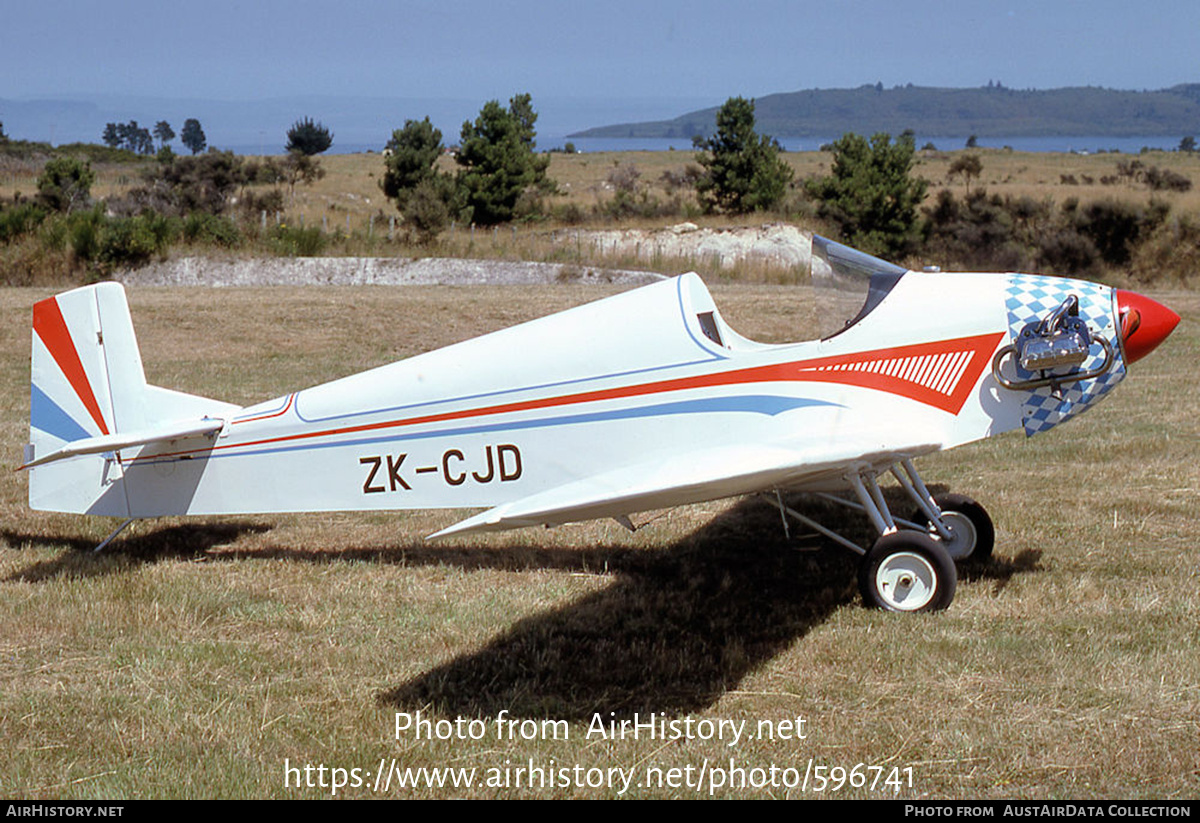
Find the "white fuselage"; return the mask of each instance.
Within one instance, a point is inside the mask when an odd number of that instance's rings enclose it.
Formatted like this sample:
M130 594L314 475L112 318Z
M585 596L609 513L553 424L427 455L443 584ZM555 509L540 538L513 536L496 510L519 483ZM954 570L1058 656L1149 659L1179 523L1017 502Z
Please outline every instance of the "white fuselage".
M877 308L859 322L829 340L766 346L743 339L726 327L699 278L690 274L250 407L230 418L215 442L183 441L120 455L124 484L129 516L183 514L497 506L596 478L610 477L618 484L629 466L661 471L680 487L679 472L704 475L705 456L727 462L727 483L711 486L711 498L767 486L839 486L849 458L910 456L950 447L1022 426L1024 397L999 386L990 374L994 353L1011 340L1005 299L1014 275L908 273ZM658 498L629 504L634 511L673 501ZM738 465L740 453L751 455L743 472Z

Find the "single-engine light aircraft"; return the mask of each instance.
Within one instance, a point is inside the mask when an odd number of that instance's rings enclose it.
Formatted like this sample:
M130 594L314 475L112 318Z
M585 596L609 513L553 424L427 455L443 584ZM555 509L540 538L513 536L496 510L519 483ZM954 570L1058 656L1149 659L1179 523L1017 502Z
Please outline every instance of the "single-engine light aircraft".
M768 345L747 340L727 326L700 277L690 273L245 408L147 384L122 285L106 281L41 300L33 308L31 435L24 457L31 508L135 519L171 515L484 507L431 537L612 517L630 529L634 512L761 492L789 516L862 556L858 582L866 603L893 611L933 611L950 605L956 586L955 562L991 554L995 531L983 506L963 495L932 497L914 467L915 458L1008 431L1042 432L1089 408L1122 380L1128 366L1163 342L1180 319L1169 309L1139 294L1074 279L1023 274L910 271L816 236L812 252L813 291L823 336L794 344ZM880 537L864 548L785 505L781 492L799 490L827 495L864 513ZM909 520L893 516L877 481L891 473L919 512Z

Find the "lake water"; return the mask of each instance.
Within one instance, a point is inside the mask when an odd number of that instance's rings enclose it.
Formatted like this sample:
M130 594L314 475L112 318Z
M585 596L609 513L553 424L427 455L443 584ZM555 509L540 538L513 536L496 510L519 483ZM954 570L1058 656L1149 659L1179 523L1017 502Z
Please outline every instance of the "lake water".
M1104 152L1138 153L1144 148L1173 150L1178 148L1182 136L1172 137L1103 137L1075 136L1071 137L1017 137L977 138L977 146L988 148L1002 148L1007 146L1017 151L1038 152ZM565 138L539 138L538 145L541 149L560 147L566 142L573 142L576 149L584 152L645 150L656 151L692 151L691 140L638 138ZM780 146L789 151L811 151L834 141L835 137L779 138ZM919 149L929 143L942 150L964 149L968 136L917 136L915 143Z
M1098 137L1094 136L978 138L977 145L982 148L997 148L1010 147L1016 151L1037 152L1114 152L1137 154L1146 149L1176 150L1183 135L1170 137ZM586 152L655 151L693 152L690 140L658 138L578 138L538 136L537 143L538 150L560 149L568 142L573 143L577 151ZM953 150L965 148L967 136L917 136L916 143L918 149L931 142L939 150ZM780 138L779 142L786 151L813 151L837 138ZM357 153L380 150L383 146L376 144L335 142L329 154ZM259 154L264 150L283 152L270 146L229 146L236 153Z

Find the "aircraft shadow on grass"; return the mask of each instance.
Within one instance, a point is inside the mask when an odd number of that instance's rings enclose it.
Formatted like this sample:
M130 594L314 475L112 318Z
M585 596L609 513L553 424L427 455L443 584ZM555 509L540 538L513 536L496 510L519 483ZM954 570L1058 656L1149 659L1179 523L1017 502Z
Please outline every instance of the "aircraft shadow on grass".
M526 546L499 548L413 543L327 552L305 551L277 545L234 551L209 551L270 527L252 522L174 525L119 539L98 555L91 552L93 541L80 538L63 541L71 550L8 576L3 582L43 582L61 578L113 574L136 565L174 560L284 559L322 564L337 559L415 566L450 565L465 569L549 570L610 573L614 581L603 589L519 621L477 649L462 654L380 694L381 704L401 710L431 709L448 716L494 717L502 709L514 717L587 719L597 712L623 717L652 711L672 715L703 710L828 618L835 610L857 601L856 558L827 541L784 535L778 511L760 498L747 498L663 550L611 546L579 549ZM964 568L960 581L993 581L998 591L1016 574L1037 570L1040 552L1024 551L1011 561L995 555L986 565ZM802 498L792 506L858 539L869 534L860 519L818 499ZM10 546L44 543L44 538L7 531L0 533Z
M856 557L824 540L814 545L818 551L801 551L783 535L778 512L761 499L744 500L666 550L617 553L608 563L617 576L611 586L552 610L519 621L479 649L453 659L380 695L381 703L402 710L432 709L447 716L493 717L503 709L515 717L589 719L597 712L623 717L650 711L674 715L703 710L828 618L837 609L857 601ZM1025 552L1010 562L995 556L987 565L964 573L964 579L993 579L1000 588L1015 574L1036 569L1040 552ZM798 509L835 524L841 511L807 499ZM845 531L866 533L862 525L846 517Z
M118 573L132 566L177 559L189 560L206 556L211 549L234 542L243 535L268 531L270 526L264 523L236 522L193 523L157 527L138 534L127 534L98 553L92 552L98 541L93 537L55 538L9 529L0 529L0 538L11 547L54 545L67 547L67 551L54 558L36 562L3 578L0 582L43 582L66 578L92 578Z

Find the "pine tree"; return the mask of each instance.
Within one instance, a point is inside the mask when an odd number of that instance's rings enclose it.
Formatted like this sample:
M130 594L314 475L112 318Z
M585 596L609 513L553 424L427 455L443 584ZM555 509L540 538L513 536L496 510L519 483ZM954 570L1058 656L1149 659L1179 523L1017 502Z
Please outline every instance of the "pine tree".
M467 218L479 224L495 224L512 219L518 199L529 189L554 187L546 176L550 157L535 155L535 124L537 116L532 107L530 94L522 94L512 97L507 110L494 100L485 104L476 120L463 123L460 150L456 159L461 168L457 176L457 184Z
M780 157L778 144L770 137L755 133L754 101L736 97L728 100L717 113L715 135L699 143L707 152L696 155L696 160L707 171L696 182L697 194L708 209L739 213L769 209L782 201L793 175L791 168Z
M294 123L287 133L288 142L286 147L288 152L299 152L308 156L319 154L329 149L333 141L333 134L320 123L307 117Z
M443 149L442 132L433 126L428 116L421 121L406 120L404 128L395 130L387 146L389 154L385 160L385 172L380 184L386 196L394 200L413 190L422 182L436 176L435 164Z
M435 165L443 150L442 134L426 117L423 121L407 120L403 129L395 130L387 147L389 154L386 158L384 175L380 185L386 196L394 201L406 224L415 234L419 242L430 243L450 222L455 183L450 175L438 172Z
M817 214L838 224L845 241L869 253L896 259L912 251L919 238L918 210L927 190L927 181L910 176L916 151L911 135L903 135L895 143L887 133L876 133L870 140L853 133L847 133L833 144L834 161L832 175L809 183L808 190L821 204Z

